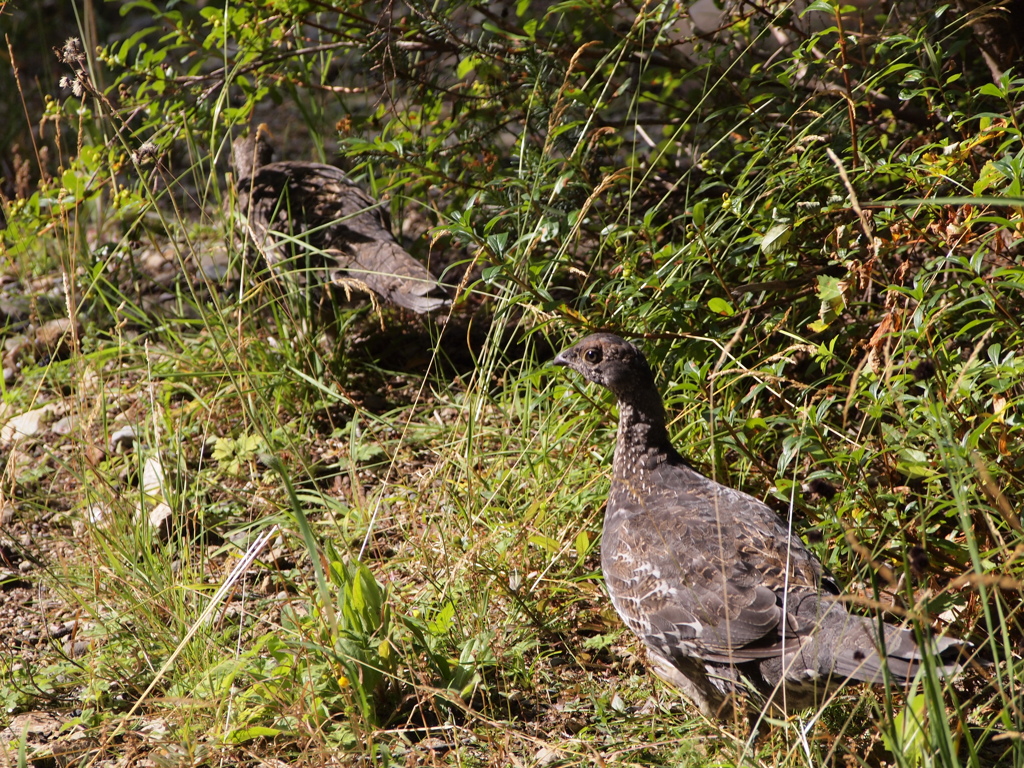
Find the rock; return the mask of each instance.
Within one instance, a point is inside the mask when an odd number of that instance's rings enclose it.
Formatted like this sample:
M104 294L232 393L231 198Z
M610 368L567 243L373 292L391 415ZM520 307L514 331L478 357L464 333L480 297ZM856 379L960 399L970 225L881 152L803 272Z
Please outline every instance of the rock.
M9 323L17 322L26 320L30 317L32 310L32 302L28 295L19 293L15 295L8 294L0 298L0 318Z
M57 435L67 435L71 433L76 423L75 417L71 415L68 415L54 422L50 428L53 433Z
M12 717L6 729L0 730L0 740L9 741L13 744L17 744L24 737L31 741L36 741L47 738L58 733L64 721L57 715L45 712L29 712Z
M133 426L127 425L115 431L110 438L110 452L116 454L121 454L126 453L132 450L134 446L136 438L136 433Z
M53 359L61 359L67 356L76 347L83 332L83 327L80 321L62 317L47 322L38 328L35 334L36 349L40 355L47 355Z
M89 649L89 642L81 640L77 640L72 642L67 642L63 644L64 651L69 658L79 658L85 655Z
M2 363L4 372L5 382L12 383L17 377L18 371L23 367L25 360L31 360L35 353L35 344L34 340L25 335L17 335L6 339L4 343L4 354Z
M35 344L34 338L24 334L17 334L4 339L4 348L5 360L9 359L15 362L21 357L32 352Z
M534 761L538 767L542 767L550 765L562 758L561 753L554 749L544 746L534 754Z
M158 497L163 500L166 498L164 493L165 481L165 477L162 464L158 456L149 456L145 461L143 465L142 480L142 486L144 493L148 496Z
M0 445L7 446L22 439L35 436L43 432L58 413L58 405L54 403L49 403L41 407L24 413L9 419L0 430Z
M163 251L153 247L146 247L136 257L139 268L156 283L165 286L171 284L180 274L176 256L172 250Z
M223 281L230 274L230 255L225 247L212 244L210 246L196 251L194 257L201 272L207 279L217 282Z
M108 520L112 517L113 511L107 504L100 503L86 507L84 517L92 526L100 526L105 525Z
M94 444L90 444L85 449L84 455L87 463L92 467L98 466L106 457L106 451L102 448Z
M151 509L148 514L148 522L156 532L157 536L161 542L167 541L170 537L172 531L173 521L173 510L166 502L160 502Z

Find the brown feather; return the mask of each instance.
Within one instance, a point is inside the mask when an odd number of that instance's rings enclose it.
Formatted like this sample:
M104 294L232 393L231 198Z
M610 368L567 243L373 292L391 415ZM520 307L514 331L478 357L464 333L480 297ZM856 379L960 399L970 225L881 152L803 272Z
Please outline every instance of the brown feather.
M338 168L326 164L297 161L269 162L273 153L262 127L246 138L235 139L233 151L239 207L245 219L251 242L272 271L305 288L339 283L345 277L359 282L385 300L422 314L449 304L436 278L397 243L391 232L389 219L381 204L370 197Z

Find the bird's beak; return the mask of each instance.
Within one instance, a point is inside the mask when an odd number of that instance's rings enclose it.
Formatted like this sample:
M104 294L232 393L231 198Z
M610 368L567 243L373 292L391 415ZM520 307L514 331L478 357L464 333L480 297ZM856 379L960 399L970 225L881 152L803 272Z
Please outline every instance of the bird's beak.
M570 364L569 360L565 356L565 350L556 356L551 362L551 365L568 367Z

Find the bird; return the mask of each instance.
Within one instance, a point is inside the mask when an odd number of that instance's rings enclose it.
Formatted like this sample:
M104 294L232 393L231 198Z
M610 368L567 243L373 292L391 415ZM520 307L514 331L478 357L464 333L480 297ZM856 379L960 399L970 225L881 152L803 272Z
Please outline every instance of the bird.
M391 232L389 218L383 207L336 167L320 163L300 161L273 161L274 150L266 124L261 125L233 142L232 153L237 199L249 238L271 271L305 288L329 285L352 286L353 280L386 301L421 314L440 309L450 303L437 279L397 243Z
M850 613L839 598L840 588L817 558L766 503L702 475L672 446L667 429L665 410L650 366L638 347L612 333L594 333L556 355L553 361L610 390L618 402L619 418L610 489L603 522L601 561L606 587L616 612L645 645L654 672L689 697L705 716L727 722L745 714L755 727L770 710L790 714L820 703L845 682L882 683L887 668L890 681L901 684L913 679L930 654L930 666L943 676L955 674L964 644L951 637L929 638L920 647L913 630Z

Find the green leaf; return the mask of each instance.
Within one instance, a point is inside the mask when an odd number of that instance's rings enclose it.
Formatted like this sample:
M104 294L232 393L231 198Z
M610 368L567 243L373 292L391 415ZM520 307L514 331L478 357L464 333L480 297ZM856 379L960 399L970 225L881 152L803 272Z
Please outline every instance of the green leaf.
M818 281L819 285L818 289L819 297L822 302L833 302L837 300L842 300L844 295L844 282L839 278L822 275L818 275Z
M709 300L707 304L709 310L717 314L725 316L732 316L735 312L731 305L723 299L718 297L714 297Z
M694 224L699 228L703 228L705 223L705 218L706 204L703 200L693 205L692 214Z
M354 461L361 463L367 463L379 460L386 455L384 450L378 445L367 442L360 442L351 447L351 456Z
M986 83L976 90L977 92L982 95L990 96L1001 99L1005 99L1006 95L999 87L992 83Z
M219 437L216 441L212 454L212 458L218 462L225 462L231 459L235 456L235 441L229 437Z
M585 530L581 530L577 535L575 539L574 546L577 555L578 563L582 563L590 549L590 540L589 536Z
M783 248L789 241L792 235L792 228L790 223L781 222L774 225L766 232L761 241L760 247L761 251L767 255L774 254Z
M600 651L610 647L616 642L621 635L621 632L613 632L605 634L598 635L585 639L581 646L588 650Z
M847 284L843 279L822 275L818 275L818 292L820 301L819 320L808 325L811 330L817 332L823 331L832 321L836 319L845 308L845 291Z
M449 601L437 613L434 618L427 622L427 629L432 636L439 637L444 636L450 629L454 620L455 614L455 609L453 603Z
M561 547L560 543L552 538L541 535L534 535L529 537L529 542L553 554L560 552Z
M888 749L892 752L901 754L908 765L913 766L922 765L924 761L923 748L926 742L926 733L924 727L926 715L926 699L922 693L909 697L903 708L893 719L893 729L892 733L883 732L883 741Z
M249 457L261 448L262 441L259 435L253 434L242 436L237 440L239 454Z
M232 743L239 744L261 738L266 738L271 739L282 735L287 732L280 729L263 726L252 726L231 732L229 739Z
M835 15L836 5L833 3L827 2L827 0L815 0L800 13L801 18L805 18L808 14L816 12L825 13L831 15Z
M475 56L465 56L459 63L456 70L456 76L460 79L465 79L467 75L474 71L478 62L478 58Z
M982 168L972 188L973 195L979 195L986 191L994 185L1000 184L1005 179L990 159Z

